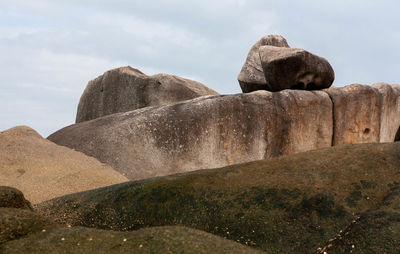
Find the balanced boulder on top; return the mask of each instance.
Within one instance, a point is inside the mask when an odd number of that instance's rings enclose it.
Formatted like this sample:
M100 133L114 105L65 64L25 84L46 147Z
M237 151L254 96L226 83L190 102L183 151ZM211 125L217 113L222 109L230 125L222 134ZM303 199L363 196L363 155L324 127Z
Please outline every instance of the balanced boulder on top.
M272 91L278 91L286 89L294 89L311 90L322 89L330 87L334 79L334 72L327 60L323 58L310 53L302 49L288 48L269 46L263 46L259 48L259 53L263 70L267 83L267 90Z
M129 66L107 71L102 75L95 79L90 81L80 99L77 112L76 123L77 123L116 113L129 111L149 106L156 106L165 105L206 95L217 95L218 93L202 84L198 82L176 76L165 74L159 74L152 76L148 76L140 71Z
M332 85L334 78L334 72L331 66L327 60L323 58L310 53L302 49L290 48L284 38L278 35L269 35L264 37L252 47L239 75L238 80L243 92L247 93L257 90L266 90L274 92L286 89L292 89L313 90L327 88Z
M263 71L260 59L259 52L259 48L266 45L289 48L289 46L285 38L279 35L268 35L261 38L257 43L253 45L248 54L246 61L243 66L239 74L238 79L240 85L243 92L246 93L258 90L267 90L268 86Z

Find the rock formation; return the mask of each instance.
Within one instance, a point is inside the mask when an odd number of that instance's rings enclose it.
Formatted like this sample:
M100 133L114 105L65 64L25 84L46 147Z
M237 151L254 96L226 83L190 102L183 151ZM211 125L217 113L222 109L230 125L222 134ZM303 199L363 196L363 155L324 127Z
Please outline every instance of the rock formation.
M263 71L260 59L259 52L259 48L266 45L290 48L287 42L281 35L267 35L262 37L258 42L253 45L249 52L246 60L239 74L238 79L241 88L244 93L246 93L258 90L268 90L268 86Z
M72 193L100 187L123 182L128 180L126 178L107 165L101 163L95 159L65 147L59 146L43 138L36 132L29 127L19 126L0 133L0 185L12 186L21 190L25 193L27 199L34 203L36 203L56 197Z
M112 166L130 179L140 179L194 170L202 168L210 168L267 158L330 146L332 133L332 106L329 96L320 90L315 92L286 90L278 93L272 93L265 91L258 91L254 93L222 96L203 97L167 106L146 108L124 113L120 113L69 126L51 135L48 139L60 145L66 146L82 152Z
M400 119L399 102L400 90L397 85L378 84L374 86L352 85L340 88L334 88L318 91L286 90L273 93L266 91L233 95L204 97L167 106L146 108L124 113L115 114L88 122L76 124L60 130L48 137L53 142L82 152L112 166L130 179L139 179L205 168L212 168L255 160L264 159L342 144L394 141L400 122L392 119Z
M298 49L290 48L286 41L282 36L276 35L267 35L262 38L251 48L247 58L238 77L239 83L243 92L246 93L258 90L279 91L286 89L295 89L312 90L328 88L332 85L334 78L334 72L328 61L323 58L310 53L302 49Z
M150 226L175 225L189 226L258 248L270 253L318 253L346 253L352 251L360 253L364 250L372 250L376 253L384 253L388 250L397 250L400 230L400 186L399 182L400 142L384 144L368 144L348 145L328 148L262 161L258 161L210 170L202 170L184 174L153 179L149 181L131 182L67 196L47 201L38 205L40 213L61 222L77 226L84 226L116 230L133 230Z
M95 79L89 82L84 92L81 97L78 107L76 119L76 123L82 122L115 113L129 111L150 106L157 106L170 104L206 95L217 95L218 93L198 82L176 76L164 74L159 74L149 77L138 70L128 66L107 71L102 75Z
M263 46L259 48L259 53L264 75L267 82L267 90L272 91L280 91L286 89L296 89L311 90L322 89L330 87L334 80L334 72L327 60L323 58L310 53L302 49L287 48L271 46Z

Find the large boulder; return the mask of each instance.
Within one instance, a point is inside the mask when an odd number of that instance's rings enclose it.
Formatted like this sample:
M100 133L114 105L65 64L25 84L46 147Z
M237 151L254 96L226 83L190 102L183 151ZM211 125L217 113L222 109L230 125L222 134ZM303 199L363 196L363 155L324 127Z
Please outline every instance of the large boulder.
M400 122L400 85L390 85L390 86L385 83L377 83L371 86L376 89L377 89L381 96L380 121L380 135L379 142L387 142L400 141L400 134L399 130Z
M317 249L331 253L330 249L338 249L337 253L349 252L354 244L356 251L373 249L378 253L397 253L400 230L399 216L400 210L400 186L399 182L400 162L400 143L346 145L317 150L268 160L252 162L211 170L201 170L189 173L121 184L58 198L40 204L36 207L40 213L61 222L77 226L84 226L116 230L134 230L150 226L173 225L189 226L259 248L270 253L316 253Z
M356 143L383 142L392 142L399 139L400 111L399 104L400 86L380 83L373 86L355 85L318 91L286 90L273 93L266 91L234 95L205 97L166 106L146 108L124 113L115 114L88 122L76 124L60 130L48 137L52 142L72 148L107 163L132 180L194 170L202 168L212 168L260 159L264 159L337 145Z
M119 183L126 181L128 180L109 166L101 163L94 158L85 155L81 153L68 148L57 145L43 138L35 131L28 127L20 126L1 132L0 133L0 185L5 185L17 188L23 192L26 198L34 204L46 200L71 193Z
M268 46L261 46L259 49L259 54L264 75L267 82L267 90L275 92L287 89L296 89L311 90L322 89L330 87L334 80L334 72L331 66L327 60L323 58L310 53L302 49Z
M332 132L332 104L328 95L321 91L304 91L286 90L278 93L259 91L253 93L224 96L203 97L167 106L146 108L128 112L116 114L69 126L51 135L48 139L60 145L66 146L94 157L114 168L130 179L140 179L194 170L202 168L211 168L244 162L268 158L331 146Z
M331 88L326 90L332 100L334 107L334 128L333 145L349 144L354 143L385 142L392 142L396 140L395 137L400 125L400 91L397 85L389 85L381 83L370 86L355 84L340 88Z
M260 60L259 49L262 46L268 45L273 46L290 48L285 38L279 35L266 35L253 45L249 52L246 60L239 74L238 79L241 88L244 93L246 93L258 90L268 90L269 86L265 78Z
M76 119L77 123L120 112L124 112L150 106L156 106L165 105L206 95L217 95L218 93L202 84L198 82L176 76L164 74L159 74L152 76L148 76L140 71L129 66L107 71L102 75L95 79L90 81L81 97L78 107Z

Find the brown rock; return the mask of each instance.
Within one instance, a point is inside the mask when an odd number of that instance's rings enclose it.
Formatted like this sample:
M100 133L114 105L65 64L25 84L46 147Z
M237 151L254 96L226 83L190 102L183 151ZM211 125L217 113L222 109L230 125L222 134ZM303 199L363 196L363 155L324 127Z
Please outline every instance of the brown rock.
M259 51L262 68L267 82L267 86L266 90L273 91L278 91L286 89L294 89L313 90L327 88L332 85L334 78L334 72L327 60L323 58L310 53L302 49L268 46L260 46Z
M333 133L334 133L332 145L378 142L380 141L381 117L381 109L382 105L381 96L377 89L370 86L355 84L339 88L332 88L325 90L331 97L334 107L333 113L334 117ZM390 108L392 108L396 105L386 105Z
M332 134L332 104L328 95L321 91L301 91L287 90L277 93L272 93L265 91L258 91L254 93L223 96L203 97L167 106L146 108L124 113L115 114L90 121L69 126L49 136L49 140L82 152L112 166L130 179L139 179L188 171L204 168L211 168L267 158L330 146Z
M25 199L25 198L22 192L17 189L11 187L5 186L0 186L0 207L10 208L31 209L32 209L32 207L29 201Z
M379 142L387 142L400 141L400 136L396 137L396 133L399 132L400 120L400 85L389 85L385 83L378 83L371 86L376 89L377 89L381 96L381 106L380 110L381 114L380 121L380 135Z
M243 92L246 93L258 90L269 90L263 71L260 60L259 49L261 46L268 45L279 47L283 47L290 48L287 42L281 35L268 35L261 38L257 43L253 45L249 52L246 60L239 74L238 79L240 85Z
M156 106L165 105L206 95L217 95L218 93L198 82L176 76L164 74L159 74L149 77L138 70L128 66L107 71L102 75L95 79L89 82L84 92L81 97L78 107L76 119L77 123L93 119L115 113L129 111L149 106Z
M28 200L35 204L36 203L56 197L72 193L105 186L123 182L128 180L126 178L108 166L101 163L95 159L65 147L59 146L43 138L36 132L32 129L24 126L19 126L0 133L0 185L5 185L17 188L23 192Z

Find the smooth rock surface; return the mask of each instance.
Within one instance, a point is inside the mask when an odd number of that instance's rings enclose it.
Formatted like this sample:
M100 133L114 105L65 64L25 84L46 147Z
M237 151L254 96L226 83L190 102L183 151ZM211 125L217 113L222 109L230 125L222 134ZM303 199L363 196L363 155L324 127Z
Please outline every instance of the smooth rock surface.
M267 83L267 90L275 92L287 89L293 89L314 90L327 88L331 86L334 80L334 72L331 66L327 60L302 49L268 46L261 46L259 49L259 53L262 67Z
M244 93L246 93L258 90L269 90L268 87L269 87L265 78L261 64L259 52L259 48L262 46L267 45L279 47L284 47L289 48L287 41L282 36L278 35L267 35L263 37L257 42L253 45L249 52L246 60L239 74L238 79L241 88Z
M326 91L331 98L334 106L334 127L333 145L361 143L379 142L380 140L382 96L378 90L370 86L355 84L354 84L340 88L335 88L327 89ZM392 109L398 105L396 104L391 104L386 106ZM381 126L385 126L384 122ZM386 126L386 128L390 128L390 126ZM398 130L398 125L395 129Z
M41 137L37 132L30 128L25 126L21 126L0 132L0 185L4 185L11 186L20 190L24 193L25 197L34 204L46 200L71 193L119 183L126 181L128 180L109 166L101 163L94 158L85 155L68 148L57 145Z
M377 89L381 96L380 121L380 133L379 142L387 142L400 141L400 136L399 130L400 122L400 85L389 85L385 83L377 83L372 85L373 88ZM399 134L399 135L396 139L396 134Z
M29 201L25 199L25 198L22 192L15 188L7 186L0 186L0 207L7 208L13 208L28 209L32 209L32 207Z
M97 78L89 82L80 99L77 112L76 123L81 122L116 113L129 111L145 107L165 105L187 100L206 95L217 95L218 93L202 84L198 82L176 76L164 74L159 74L152 76L148 76L138 70L128 66L110 70Z
M371 247L379 253L397 253L400 230L400 183L400 142L395 143L347 145L323 149L267 160L235 165L223 168L197 171L184 174L125 183L58 198L40 204L36 207L42 214L63 223L116 230L134 230L150 226L179 225L194 227L241 243L260 248L268 253L316 253L329 245L328 254L333 249L339 249L338 253L343 253L341 243L333 240L339 235L345 249L354 245L359 254L365 248Z
M168 106L147 108L116 114L67 127L51 135L48 139L60 145L66 146L82 152L110 165L130 179L139 179L195 170L203 168L211 168L268 158L331 146L332 128L332 104L328 95L321 91L304 91L286 90L278 93L259 91L253 93L222 96L203 97Z

